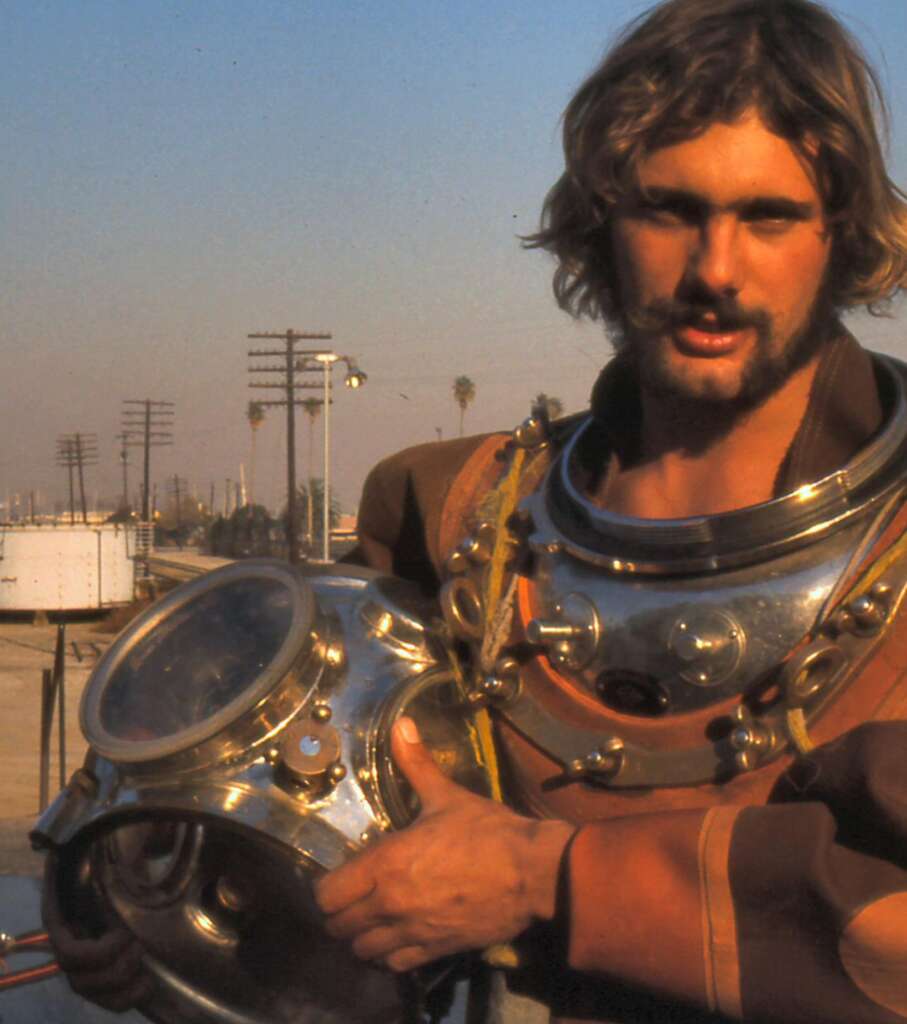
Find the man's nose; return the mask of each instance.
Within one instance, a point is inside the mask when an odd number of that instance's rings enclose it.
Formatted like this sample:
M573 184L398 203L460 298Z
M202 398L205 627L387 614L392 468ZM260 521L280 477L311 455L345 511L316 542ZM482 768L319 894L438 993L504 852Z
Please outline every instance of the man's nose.
M731 214L718 214L707 218L699 227L698 237L690 256L688 271L688 284L695 283L716 295L736 296L741 288L741 254L739 249L738 224Z

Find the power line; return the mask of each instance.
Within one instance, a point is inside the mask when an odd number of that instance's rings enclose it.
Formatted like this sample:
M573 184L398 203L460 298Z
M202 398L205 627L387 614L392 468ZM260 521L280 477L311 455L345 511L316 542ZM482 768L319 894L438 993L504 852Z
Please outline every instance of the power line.
M249 387L260 389L279 389L284 391L285 399L263 400L260 404L265 407L285 406L287 410L287 521L286 530L289 562L296 564L299 560L298 527L296 483L295 428L295 407L303 402L295 397L298 389L318 388L317 384L296 383L296 374L306 372L305 358L319 354L323 350L301 350L296 347L301 340L332 340L331 332L298 332L290 328L284 333L267 332L247 334L249 340L280 340L284 342L284 350L248 350L249 359L281 358L285 361L280 365L249 365L249 373L278 374L278 380L258 383L250 381Z
M87 510L84 483L84 466L97 464L97 435L77 433L59 436L57 440L56 458L58 466L67 468L69 481L70 524L75 524L75 512L73 471L77 469L82 519L87 525Z
M182 518L183 502L187 493L187 481L183 478L175 474L168 481L168 492L175 506L175 528L177 532L177 537L181 537L182 527ZM182 547L182 540L178 542Z
M141 447L144 451L144 467L142 497L142 521L146 523L150 522L150 448L171 445L173 434L168 428L173 427L174 403L167 401L155 401L147 399L123 400L122 421L122 435L123 449L130 447Z

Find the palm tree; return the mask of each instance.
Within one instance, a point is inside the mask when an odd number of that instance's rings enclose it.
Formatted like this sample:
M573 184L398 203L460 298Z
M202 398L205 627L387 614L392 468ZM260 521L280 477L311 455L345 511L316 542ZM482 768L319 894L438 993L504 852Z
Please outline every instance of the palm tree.
M460 410L460 414L459 435L463 436L463 425L465 412L469 404L474 401L476 394L476 390L474 382L467 376L461 375L456 378L453 384L453 393L454 399Z
M307 398L301 402L301 407L309 419L308 434L308 455L307 470L308 482L307 493L314 493L313 482L313 448L314 426L315 420L320 412L323 404L323 399ZM314 502L306 499L306 538L309 545L313 544L313 532L314 528L313 509Z
M251 430L250 482L249 487L249 504L254 505L256 437L258 429L265 419L264 404L259 401L249 401L246 414Z
M532 404L534 409L539 408L545 412L549 420L554 420L561 416L564 410L563 404L560 399L554 396L548 396L545 392L540 392L535 397Z

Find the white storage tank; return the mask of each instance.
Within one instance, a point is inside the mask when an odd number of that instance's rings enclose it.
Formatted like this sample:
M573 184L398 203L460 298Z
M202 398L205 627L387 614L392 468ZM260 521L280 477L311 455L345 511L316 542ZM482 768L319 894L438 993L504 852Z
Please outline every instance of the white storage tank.
M134 595L135 527L123 524L0 525L0 611L71 611L97 609L130 602Z

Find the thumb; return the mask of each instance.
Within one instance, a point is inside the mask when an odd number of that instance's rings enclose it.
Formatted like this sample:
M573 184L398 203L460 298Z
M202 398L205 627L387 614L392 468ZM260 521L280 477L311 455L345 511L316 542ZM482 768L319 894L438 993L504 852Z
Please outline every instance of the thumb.
M429 750L422 741L415 722L410 717L402 717L393 726L391 736L391 747L395 764L419 797L423 814L438 810L449 802L460 788L441 771Z

